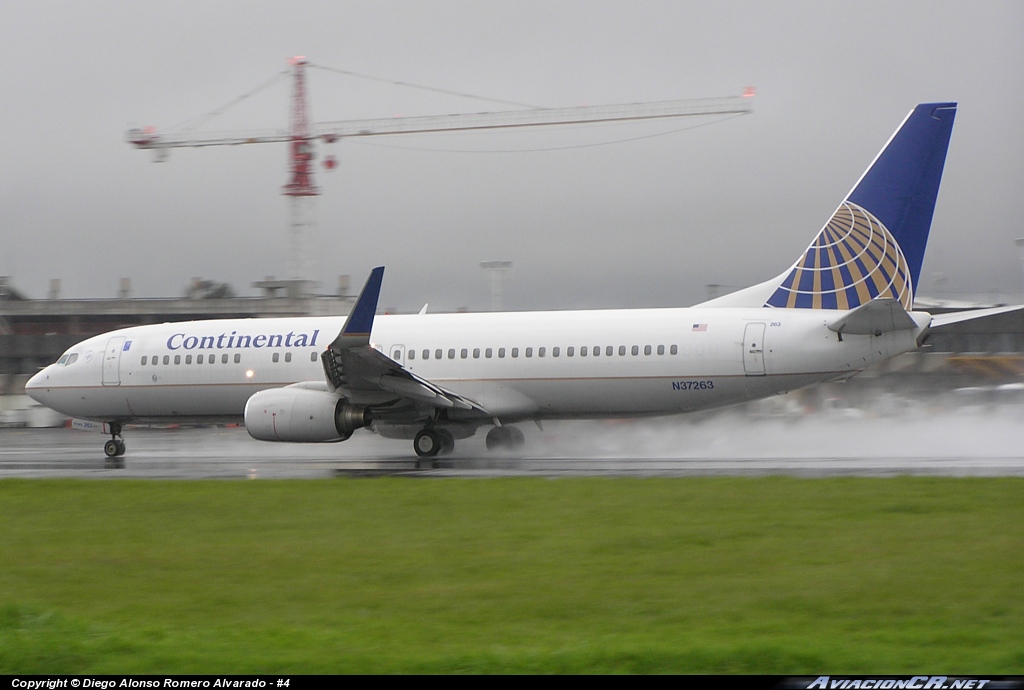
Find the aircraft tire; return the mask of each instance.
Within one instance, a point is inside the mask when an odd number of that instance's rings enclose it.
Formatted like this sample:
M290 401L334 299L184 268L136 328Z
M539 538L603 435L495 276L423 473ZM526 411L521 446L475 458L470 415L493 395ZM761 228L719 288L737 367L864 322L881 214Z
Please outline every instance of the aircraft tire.
M508 427L494 427L488 431L485 441L487 449L490 451L510 448L512 437Z
M444 428L440 428L435 430L440 439L439 455L449 455L454 451L455 445L455 439L451 432Z
M517 427L508 427L510 434L510 447L514 449L521 448L525 442L525 437L521 429Z
M111 439L104 443L104 453L109 458L114 458L124 453L122 444L119 444L117 440Z
M425 428L418 432L415 437L413 445L417 456L431 458L437 456L442 447L442 441L440 436L435 429Z

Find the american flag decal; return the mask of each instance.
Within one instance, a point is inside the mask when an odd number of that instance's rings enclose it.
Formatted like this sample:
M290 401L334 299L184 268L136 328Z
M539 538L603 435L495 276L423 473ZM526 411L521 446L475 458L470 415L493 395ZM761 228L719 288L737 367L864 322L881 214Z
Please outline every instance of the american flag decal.
M707 332L707 323L702 323L700 324L693 324L692 329L693 332Z

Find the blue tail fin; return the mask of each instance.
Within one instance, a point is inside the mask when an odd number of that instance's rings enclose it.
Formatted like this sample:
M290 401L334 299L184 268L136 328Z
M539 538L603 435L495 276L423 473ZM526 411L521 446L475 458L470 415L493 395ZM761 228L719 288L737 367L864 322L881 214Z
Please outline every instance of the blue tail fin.
M788 308L852 309L877 297L895 298L911 311L922 264L957 105L953 103L919 104L907 117L822 230L767 301L764 306Z

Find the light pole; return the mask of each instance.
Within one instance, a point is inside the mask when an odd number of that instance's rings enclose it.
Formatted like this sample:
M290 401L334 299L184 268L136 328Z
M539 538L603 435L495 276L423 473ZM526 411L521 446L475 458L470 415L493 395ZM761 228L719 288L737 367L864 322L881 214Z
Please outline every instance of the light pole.
M503 284L505 276L513 265L511 261L487 261L480 263L480 267L491 274L491 312L502 311L503 291Z

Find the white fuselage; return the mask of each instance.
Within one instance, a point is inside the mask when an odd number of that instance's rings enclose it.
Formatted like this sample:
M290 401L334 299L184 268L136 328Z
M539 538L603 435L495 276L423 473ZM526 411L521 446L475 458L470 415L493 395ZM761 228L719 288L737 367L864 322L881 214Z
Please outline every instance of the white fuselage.
M878 361L912 349L931 318L927 313L911 313L919 327L879 335L838 335L826 326L838 314L815 309L699 308L377 316L370 343L411 372L477 402L495 417L505 420L653 415L706 409L756 399L830 379L847 377ZM93 337L69 349L62 361L47 367L30 380L26 391L41 403L71 416L102 421L163 420L194 421L241 420L247 399L259 390L325 380L319 356L343 327L344 317L219 320L137 326Z

